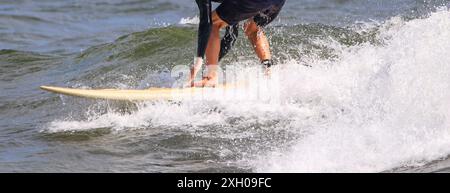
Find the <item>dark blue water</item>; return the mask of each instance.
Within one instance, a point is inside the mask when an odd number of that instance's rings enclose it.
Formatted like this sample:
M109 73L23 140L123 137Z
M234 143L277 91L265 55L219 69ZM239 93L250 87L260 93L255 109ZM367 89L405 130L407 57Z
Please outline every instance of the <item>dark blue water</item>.
M0 172L387 172L448 172L448 157L450 153L449 74L450 2L446 0L288 0L278 19L266 28L276 62L280 64L281 84L277 96L280 102L270 103L263 101L202 101L131 103L82 99L51 94L38 89L42 85L99 88L139 88L170 85L170 71L175 65L189 65L195 52L196 22L183 22L198 15L196 4L188 0L2 0L0 7ZM223 62L250 70L257 61L246 39L241 35L235 48Z

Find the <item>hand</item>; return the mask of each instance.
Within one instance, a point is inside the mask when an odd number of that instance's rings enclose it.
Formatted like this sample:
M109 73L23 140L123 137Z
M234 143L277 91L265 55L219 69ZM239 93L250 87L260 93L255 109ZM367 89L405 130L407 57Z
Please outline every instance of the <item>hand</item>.
M194 61L194 63L190 70L190 74L188 80L183 86L184 87L193 87L195 86L194 83L195 78L199 70L200 70L203 63L203 58L199 57L196 57Z

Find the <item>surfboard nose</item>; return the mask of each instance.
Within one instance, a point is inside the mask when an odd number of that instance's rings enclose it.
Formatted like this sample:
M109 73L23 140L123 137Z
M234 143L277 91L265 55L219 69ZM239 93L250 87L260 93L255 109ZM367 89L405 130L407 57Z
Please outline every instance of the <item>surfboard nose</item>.
M51 89L51 87L49 86L40 86L40 89L50 91Z
M57 87L47 86L40 86L40 89L51 92L57 92L59 89Z

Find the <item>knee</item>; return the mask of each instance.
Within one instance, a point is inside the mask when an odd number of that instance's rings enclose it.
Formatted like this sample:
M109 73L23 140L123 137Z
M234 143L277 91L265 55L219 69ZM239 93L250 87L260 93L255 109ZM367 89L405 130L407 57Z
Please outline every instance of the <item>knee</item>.
M222 28L226 27L227 24L221 19L219 17L215 11L213 14L212 21L212 25L213 29L220 30Z
M213 22L212 26L213 28L214 29L219 30L225 27L225 25L221 22Z

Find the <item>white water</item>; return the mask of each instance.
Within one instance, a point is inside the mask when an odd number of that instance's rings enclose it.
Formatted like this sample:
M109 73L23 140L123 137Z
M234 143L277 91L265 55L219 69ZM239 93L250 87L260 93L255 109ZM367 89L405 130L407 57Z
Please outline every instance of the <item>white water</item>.
M399 167L418 165L447 156L450 152L450 11L441 10L424 19L417 19L405 22L398 18L393 18L382 27L379 37L385 39L385 46L364 45L341 49L340 58L328 69L317 68L312 71L295 71L295 78L289 77L287 81L292 89L298 90L298 98L306 98L315 93L323 102L322 107L331 111L337 107L341 107L346 111L335 115L336 119L321 125L312 126L313 133L300 140L289 151L274 152L253 162L258 172L379 172ZM313 67L330 61L315 60ZM299 127L303 127L303 120L292 123Z
M298 61L289 61L278 72L280 82L279 93L265 93L280 99L271 102L254 100L237 100L230 103L228 99L218 99L213 102L186 101L180 105L173 105L165 103L143 106L136 112L130 115L111 113L93 116L88 120L69 120L52 122L46 130L52 132L86 130L105 127L111 127L117 130L129 128L164 127L183 127L188 124L195 134L196 126L226 124L227 117L245 117L245 124L270 120L285 120L286 124L281 128L295 132L309 133L287 150L275 151L267 155L258 155L256 160L245 160L259 172L378 172L404 166L418 165L447 156L450 151L450 12L446 9L435 12L425 19L405 21L399 18L393 18L385 23L380 29L379 38L384 40L384 45L374 45L366 44L348 47L329 41L325 43L335 48L339 58L333 61L314 58L305 59L312 68L306 67ZM207 109L219 106L222 113L211 112Z
M181 25L187 24L191 24L196 25L194 24L199 24L200 20L198 16L193 16L195 17L190 17L182 18L180 19L179 24L183 24Z

